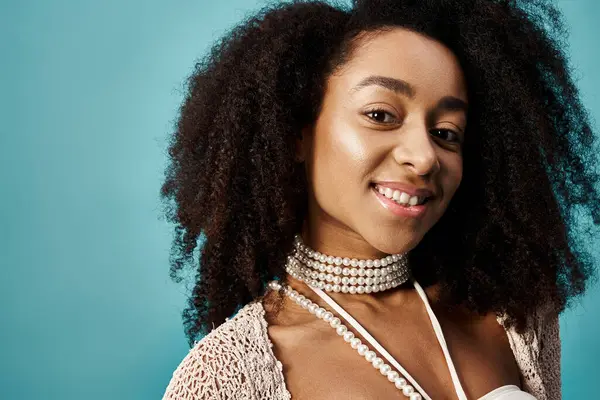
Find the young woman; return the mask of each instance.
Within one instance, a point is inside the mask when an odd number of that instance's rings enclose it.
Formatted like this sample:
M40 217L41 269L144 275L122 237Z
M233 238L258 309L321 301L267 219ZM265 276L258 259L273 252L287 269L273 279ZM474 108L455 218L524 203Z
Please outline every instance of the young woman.
M162 192L170 207L166 213L177 224L171 275L181 280L186 264L194 268L195 284L184 318L191 349L173 375L164 399L463 399L561 399L559 317L570 299L584 292L592 268L590 255L568 234L575 206L591 210L595 223L600 223L598 177L592 170L593 135L562 53L560 14L550 5L542 2L475 0L356 0L350 8L313 1L301 1L266 8L227 34L193 73L170 148L170 161Z

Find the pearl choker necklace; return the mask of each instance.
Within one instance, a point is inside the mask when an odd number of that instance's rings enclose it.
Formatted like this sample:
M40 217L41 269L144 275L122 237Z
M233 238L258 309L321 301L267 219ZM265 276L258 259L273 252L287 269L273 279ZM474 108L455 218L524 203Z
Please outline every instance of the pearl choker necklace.
M397 287L407 281L410 276L406 253L390 255L376 260L361 260L329 256L312 250L302 242L300 235L296 235L294 241L294 251L288 256L285 268L288 273L295 278L315 287L329 292L356 293L360 294L377 292Z

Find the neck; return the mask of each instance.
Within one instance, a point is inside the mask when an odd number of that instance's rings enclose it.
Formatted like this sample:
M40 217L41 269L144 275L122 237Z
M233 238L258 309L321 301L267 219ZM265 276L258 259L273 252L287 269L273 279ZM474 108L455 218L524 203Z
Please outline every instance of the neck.
M351 311L353 307L362 308L369 308L374 311L376 311L393 306L401 306L407 302L415 287L409 282L405 283L392 289L368 294L355 294L336 292L327 292L327 294L337 303ZM304 282L295 278L288 274L286 276L290 286L313 301L319 304L323 303L322 299Z
M314 251L334 256L361 259L377 259L387 256L388 254L378 250L368 243L359 235L348 230L338 229L322 224L319 229L313 228L307 224L304 224L301 234L303 242Z
M347 305L364 305L376 308L392 302L402 303L404 293L414 288L407 280L406 264L402 262L404 255L391 255L377 250L373 251L373 246L365 246L365 241L356 234L340 234L336 236L339 240L332 240L332 235L323 235L307 229L305 224L304 231L300 234L301 242L295 243L296 249L293 263L288 265L288 281L291 287L310 298L314 298L315 293L309 285L309 281L317 277L310 278L305 272L301 272L300 269L310 270L324 268L327 262L328 268L338 267L336 272L328 269L327 273L336 276L337 281L326 281L321 276L320 284L330 283L321 288L337 302ZM348 262L352 259L360 260L359 264L333 264L330 257L329 262L322 259L318 263L319 256L315 255L313 260L308 254L314 254L309 250L337 258L339 263L341 258ZM369 290L374 286L378 286L378 280L388 274L396 276L387 281L388 288ZM360 281L356 275L341 274L342 269L360 270ZM362 264L365 260L382 260L380 266L377 261ZM347 281L339 282L340 277ZM355 287L362 290L353 290ZM368 284L371 279L375 280Z

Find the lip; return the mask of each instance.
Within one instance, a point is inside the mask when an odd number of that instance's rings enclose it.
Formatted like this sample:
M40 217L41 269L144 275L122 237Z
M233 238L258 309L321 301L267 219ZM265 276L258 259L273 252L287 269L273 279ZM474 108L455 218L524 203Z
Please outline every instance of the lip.
M424 197L428 198L436 196L435 195L434 191L426 188L418 188L412 185L406 183L393 181L375 181L374 184L381 187L390 188L393 190L398 190L406 193L412 196Z
M382 206L389 211L398 216L406 217L419 218L423 217L429 206L430 200L424 204L411 206L404 206L399 204L383 195L379 193L374 185L370 188Z

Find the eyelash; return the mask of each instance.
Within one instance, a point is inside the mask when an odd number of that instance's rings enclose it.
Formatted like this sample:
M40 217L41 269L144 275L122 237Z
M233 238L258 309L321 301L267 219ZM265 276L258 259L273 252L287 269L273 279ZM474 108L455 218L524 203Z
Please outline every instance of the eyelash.
M434 129L431 131L439 131L437 132L443 131L452 133L456 137L455 140L449 140L450 142L454 142L459 143L460 141L459 135L455 131L448 129ZM369 114L378 113L383 113L388 115L392 115L392 114L381 108L375 108L367 111L364 115L368 116ZM380 124L387 124L389 123L373 120L375 119L371 117L367 117L370 119L374 121L375 123Z

